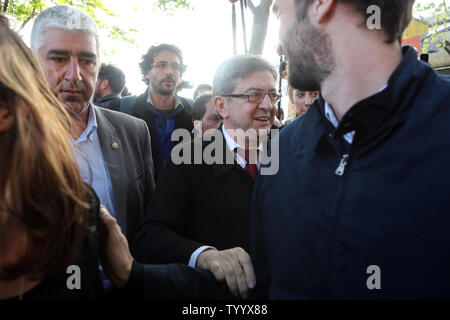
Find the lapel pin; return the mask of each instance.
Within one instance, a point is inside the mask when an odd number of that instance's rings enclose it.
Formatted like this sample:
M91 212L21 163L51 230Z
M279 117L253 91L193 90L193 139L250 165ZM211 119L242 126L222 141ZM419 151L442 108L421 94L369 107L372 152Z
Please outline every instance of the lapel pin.
M112 148L115 150L118 150L119 148L119 144L117 142L113 142L112 144Z

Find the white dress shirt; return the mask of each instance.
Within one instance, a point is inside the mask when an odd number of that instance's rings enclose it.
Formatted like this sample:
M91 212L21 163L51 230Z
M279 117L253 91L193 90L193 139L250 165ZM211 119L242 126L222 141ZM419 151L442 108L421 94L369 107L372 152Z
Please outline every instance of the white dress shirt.
M325 100L325 114L327 118L332 124L335 128L337 128L339 123L332 109L329 104ZM343 135L344 139L350 144L352 144L355 133L355 131L351 131L346 134ZM388 85L384 85L379 91L380 92L384 90L388 87Z

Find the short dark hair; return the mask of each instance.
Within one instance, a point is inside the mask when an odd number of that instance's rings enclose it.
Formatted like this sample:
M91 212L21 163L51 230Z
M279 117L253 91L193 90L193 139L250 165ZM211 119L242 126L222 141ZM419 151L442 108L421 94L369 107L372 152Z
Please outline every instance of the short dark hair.
M206 103L210 100L212 100L212 94L207 93L200 95L194 102L192 108L192 115L194 120L202 120L204 115L206 112Z
M294 93L294 88L290 85L288 85L288 89L287 90L290 102L293 104L295 104Z
M401 41L404 30L407 28L412 18L412 8L415 0L338 0L336 1L352 4L354 7L361 15L364 19L361 25L366 25L366 20L371 16L367 11L368 6L377 5L381 10L381 27L386 36L385 43L392 43L396 41ZM297 11L297 19L302 20L306 14L306 8L315 0L296 0L297 5L302 2Z
M146 54L142 55L142 60L139 64L142 76L142 79L148 86L149 82L146 76L148 70L150 70L154 61L154 57L158 54L163 51L169 51L175 54L179 59L182 67L180 72L181 76L187 67L183 64L183 59L182 52L177 46L170 44L161 44L157 45L154 45L150 47Z
M212 91L212 86L208 84L202 84L198 85L194 92L194 95L193 96L195 100L198 96L199 91L202 90L207 89L208 91Z
M98 78L100 81L104 80L108 80L109 86L112 92L117 94L121 94L121 93L125 87L125 76L124 72L115 66L111 64L102 64L99 73Z

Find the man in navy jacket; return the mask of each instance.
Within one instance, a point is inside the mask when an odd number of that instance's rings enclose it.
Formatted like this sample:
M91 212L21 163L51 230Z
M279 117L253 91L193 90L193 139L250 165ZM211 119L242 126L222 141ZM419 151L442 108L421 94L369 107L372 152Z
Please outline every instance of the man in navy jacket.
M417 52L411 47L400 48L400 38L411 18L413 0L380 0L371 2L371 8L364 0L301 0L275 1L274 11L281 21L280 38L289 60L289 81L294 88L305 90L320 84L321 96L304 115L280 132L279 173L271 176L259 176L256 182L252 202L252 256L256 270L257 282L271 299L425 299L450 297L450 201L447 184L450 180L450 83L439 76L427 65L417 60ZM374 19L366 19L369 8L379 15L380 28L373 28Z

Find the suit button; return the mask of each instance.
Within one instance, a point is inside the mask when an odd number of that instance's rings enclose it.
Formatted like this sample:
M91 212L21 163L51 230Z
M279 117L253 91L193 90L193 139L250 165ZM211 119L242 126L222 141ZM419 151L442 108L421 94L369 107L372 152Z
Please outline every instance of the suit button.
M113 142L115 143L112 143L111 147L113 148L111 149L118 150L119 148L119 144L117 142Z

